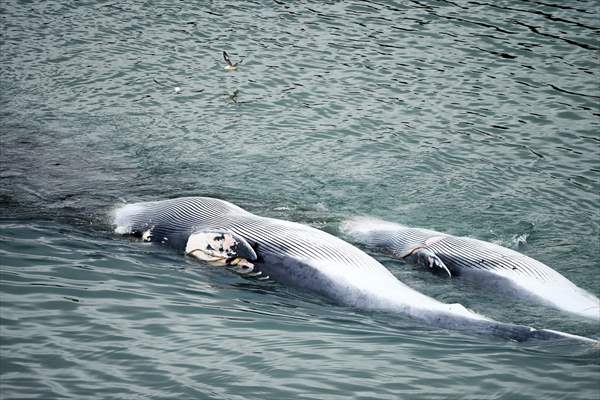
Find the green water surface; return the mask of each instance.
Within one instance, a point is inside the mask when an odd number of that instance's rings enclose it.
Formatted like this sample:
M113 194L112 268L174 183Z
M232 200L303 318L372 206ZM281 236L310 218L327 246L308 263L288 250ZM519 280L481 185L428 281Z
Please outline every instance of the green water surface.
M192 195L213 196L233 202L254 213L308 224L335 234L344 218L364 215L491 241L520 251L547 264L593 294L600 295L600 166L599 7L596 1L504 1L177 2L3 1L0 8L0 398L205 399L600 399L600 350L567 343L520 343L438 329L400 315L378 314L338 306L271 282L257 282L193 262L172 251L114 236L108 214L121 203ZM600 338L599 325L538 305L493 295L459 280L447 280L387 258L379 258L403 282L444 302L457 302L495 319ZM242 63L236 72L225 71L222 50Z

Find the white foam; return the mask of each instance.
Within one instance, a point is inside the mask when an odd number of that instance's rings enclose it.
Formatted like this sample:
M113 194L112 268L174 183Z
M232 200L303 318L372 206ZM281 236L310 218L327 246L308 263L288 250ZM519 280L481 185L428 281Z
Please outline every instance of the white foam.
M131 222L131 217L136 214L142 211L145 208L139 204L134 203L124 205L113 210L112 214L113 218L112 223L115 227L114 232L121 235L130 234L132 229Z
M399 224L370 217L356 217L343 221L340 227L341 232L347 235L352 236L366 234L375 231L392 231L406 228L406 226Z

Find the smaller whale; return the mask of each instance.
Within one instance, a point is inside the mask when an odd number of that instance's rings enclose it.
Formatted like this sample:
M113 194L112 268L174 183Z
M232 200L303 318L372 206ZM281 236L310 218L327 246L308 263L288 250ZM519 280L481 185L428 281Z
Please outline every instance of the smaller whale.
M366 218L355 218L343 222L340 228L343 234L351 238L354 242L417 266L424 266L433 272L438 272L449 277L462 276L483 284L488 288L495 288L505 293L518 294L549 306L600 322L600 300L592 294L577 286L558 272L541 262L510 249L491 243L467 237L460 237L425 229L413 228L390 222Z
M243 61L244 60L240 60L240 61L236 63L232 63L228 54L226 51L223 51L223 57L227 64L224 69L228 71L233 71L237 70L238 65L240 65Z

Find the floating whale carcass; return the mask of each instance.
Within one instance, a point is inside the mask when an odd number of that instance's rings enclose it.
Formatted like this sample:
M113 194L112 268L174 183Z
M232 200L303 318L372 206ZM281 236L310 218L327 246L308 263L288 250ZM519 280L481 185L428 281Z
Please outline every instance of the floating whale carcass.
M497 322L470 311L459 304L445 304L412 289L398 280L383 265L356 247L330 234L302 224L254 215L231 203L218 199L203 197L187 197L160 201L129 204L114 210L115 233L138 236L144 240L169 246L199 260L231 266L239 272L257 279L268 279L324 296L338 303L362 309L398 312L440 327L482 333L491 333L520 341L535 338L546 339L572 337L584 340L590 339L548 330L538 330L524 326Z
M340 230L354 242L412 264L425 266L434 272L439 272L443 275L469 277L472 281L485 284L486 288L495 288L505 292L510 291L541 303L600 322L600 300L592 294L578 287L558 272L544 264L519 252L491 243L467 237L460 237L425 229L413 228L390 222L367 218L353 218L342 223Z

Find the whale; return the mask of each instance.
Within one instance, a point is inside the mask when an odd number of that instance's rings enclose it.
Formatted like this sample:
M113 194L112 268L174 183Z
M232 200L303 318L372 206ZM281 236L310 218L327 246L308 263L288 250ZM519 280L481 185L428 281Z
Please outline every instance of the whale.
M365 310L398 313L435 327L497 336L518 341L533 339L574 339L588 341L595 340L561 332L496 321L474 312L459 304L446 304L413 289L399 280L384 266L365 252L345 241L324 231L299 223L255 215L227 201L208 197L184 197L172 199L124 204L113 210L112 221L115 234L134 236L139 240L169 247L185 256L206 264L230 269L248 279L274 281L325 299L334 304Z
M363 217L354 217L341 223L340 228L342 235L352 242L363 246L370 251L387 255L404 261L411 265L423 267L432 272L450 278L464 278L486 289L492 289L499 294L515 296L552 307L596 322L600 321L600 300L596 296L577 286L557 271L543 263L514 250L492 243L468 237L461 237L426 229L410 227L392 222Z

